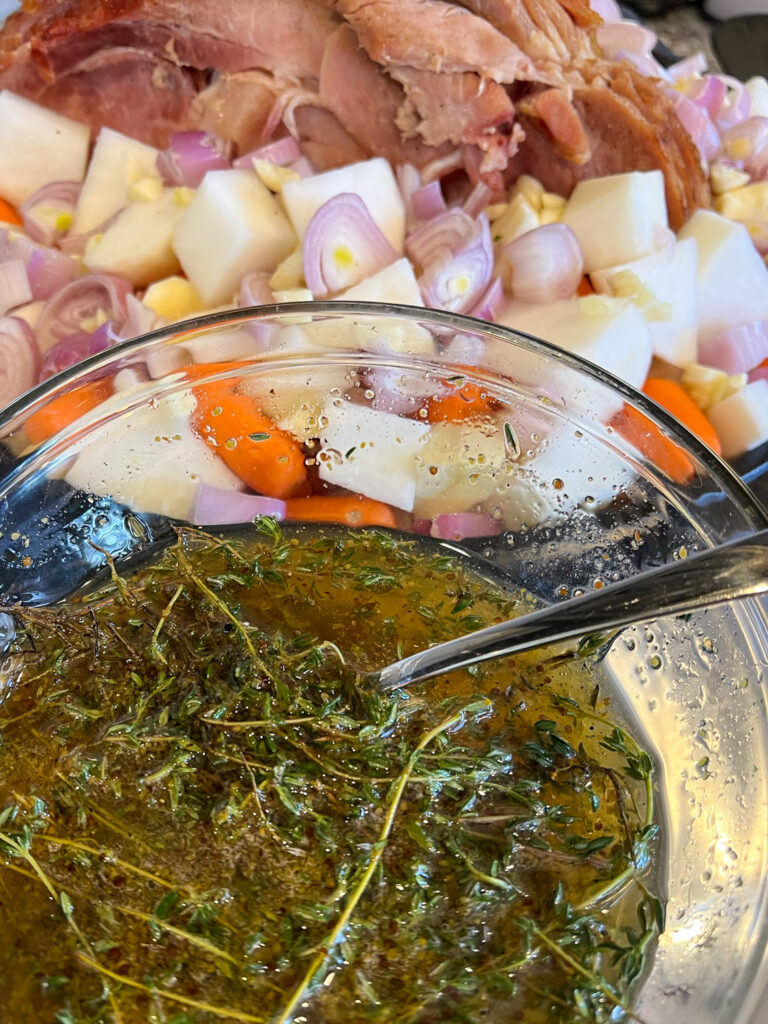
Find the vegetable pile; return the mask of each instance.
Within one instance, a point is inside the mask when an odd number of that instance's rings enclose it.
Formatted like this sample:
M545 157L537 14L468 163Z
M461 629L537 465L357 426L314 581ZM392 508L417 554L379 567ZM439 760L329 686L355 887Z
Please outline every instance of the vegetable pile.
M715 210L698 210L675 235L669 226L663 174L647 170L582 180L566 200L523 173L502 202L491 202L487 184L455 181L448 166L425 171L375 158L318 173L291 135L239 155L210 131L175 132L164 151L103 127L91 152L89 128L6 90L0 94L0 147L15 158L0 163L0 406L77 361L159 326L213 310L324 298L424 305L493 321L538 336L603 367L651 396L728 459L768 441L768 81L742 83L707 73L698 57L664 70L651 58L652 34L617 18L597 29L602 49L665 81L699 147L715 198ZM182 435L202 440L220 465L201 476L204 488L237 492L237 507L299 518L319 516L314 478L305 467L307 433L256 395L199 385L169 414ZM315 438L326 451L362 451L354 436L388 434L388 415L406 419L412 454L432 442L437 424L491 423L492 400L466 397L466 381L445 382L421 404L396 376L374 371L367 384L374 393L373 407L336 435ZM458 509L432 503L421 508L408 483L383 495L370 475L351 465L319 473L350 505L333 513L345 521L356 507L365 520L391 524L398 508L435 530L436 516L456 512L489 518L481 496ZM136 378L118 374L113 380L86 384L28 422L28 438L39 444ZM272 345L269 329L253 330L232 347L179 342L169 358L194 381L196 365L247 357ZM668 453L631 411L611 411L603 418L679 481L691 473L688 462ZM438 343L419 333L373 332L351 344L374 352L430 354ZM163 510L184 519L211 508L211 491L204 489ZM481 342L456 354L468 373L485 358ZM297 328L295 350L319 351ZM461 521L458 534L481 530L482 522ZM170 369L167 360L148 372L160 377ZM226 521L239 514L232 507L218 513ZM365 502L387 502L374 514Z

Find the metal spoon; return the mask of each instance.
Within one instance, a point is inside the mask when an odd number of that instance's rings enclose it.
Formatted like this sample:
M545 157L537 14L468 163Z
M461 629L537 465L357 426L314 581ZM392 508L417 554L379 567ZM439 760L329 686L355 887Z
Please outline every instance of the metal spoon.
M735 599L768 593L768 528L729 543L643 573L595 591L437 645L394 663L370 675L371 682L380 690L388 691L456 669L547 644L617 629L633 623L648 621L663 615L675 615Z

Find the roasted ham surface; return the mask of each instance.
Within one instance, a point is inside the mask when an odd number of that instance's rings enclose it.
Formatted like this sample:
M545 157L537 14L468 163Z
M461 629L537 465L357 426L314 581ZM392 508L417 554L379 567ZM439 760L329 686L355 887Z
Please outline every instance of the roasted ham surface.
M662 85L639 74L631 64L603 61L593 32L600 19L583 0L153 0L42 0L11 17L0 35L0 85L97 127L106 125L162 147L173 129L205 127L232 141L242 152L288 130L297 137L319 170L375 154L426 169L428 174L463 165L472 183L482 179L496 195L522 170L537 176L547 187L567 195L578 180L600 174L658 167L664 171L672 226L679 227L696 207L710 203L697 149L677 118Z

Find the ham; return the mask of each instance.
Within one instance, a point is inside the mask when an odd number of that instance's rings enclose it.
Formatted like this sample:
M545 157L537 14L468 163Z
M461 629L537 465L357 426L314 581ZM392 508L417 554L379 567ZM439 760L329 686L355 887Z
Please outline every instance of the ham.
M48 0L12 16L0 36L0 87L9 88L95 127L106 125L162 147L170 131L199 126L218 132L242 152L290 129L319 169L376 155L422 168L425 175L445 175L462 166L471 183L484 182L496 194L523 169L541 179L548 189L567 195L582 178L633 169L663 169L671 221L676 227L710 198L697 152L660 83L640 75L630 64L602 61L593 33L600 21L587 0L77 0Z
M654 81L643 77L628 63L592 68L591 80L573 92L573 105L584 127L591 154L581 165L561 155L548 127L529 109L519 115L526 138L508 172L510 180L523 171L536 176L547 189L568 196L579 180L634 170L660 169L664 172L670 224L676 231L698 207L710 205L709 191L696 148L675 115L673 102Z
M370 155L385 154L394 164L409 163L419 168L448 151L439 139L423 139L415 129L403 132L398 126L399 113L407 101L404 89L367 55L360 46L355 34L349 26L341 25L326 41L319 82L319 100L353 139ZM363 104L359 99L363 96L367 98Z
M563 80L562 69L554 62L547 64L534 61L506 36L487 21L444 0L335 0L334 6L345 18L372 59L383 66L395 65L442 73L471 72L500 83L512 83L520 81L556 84Z
M234 72L257 69L297 79L317 80L326 37L336 28L338 20L324 5L308 0L132 0L54 0L37 9L12 16L0 36L0 85L99 128L103 124L161 146L170 131L193 124L192 104L209 71Z
M430 146L436 147L448 142L458 145L476 145L483 153L482 171L503 170L507 165L510 153L510 138L515 116L514 106L507 92L496 82L482 79L479 75L469 72L449 75L409 68L393 68L391 74L404 87L407 101L399 116L398 125L418 133Z

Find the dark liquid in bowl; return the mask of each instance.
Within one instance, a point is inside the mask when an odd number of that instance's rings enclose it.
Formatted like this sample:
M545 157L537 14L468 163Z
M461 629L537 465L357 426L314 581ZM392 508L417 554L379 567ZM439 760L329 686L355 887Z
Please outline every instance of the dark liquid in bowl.
M621 1019L662 927L663 906L648 888L655 848L650 759L612 718L598 668L583 661L541 664L541 652L446 677L382 699L361 686L361 673L430 644L525 611L527 599L473 573L461 561L378 531L281 530L267 520L254 529L217 538L191 531L138 573L70 603L20 612L20 632L0 671L0 1019L24 1022L269 1021L557 1021Z

